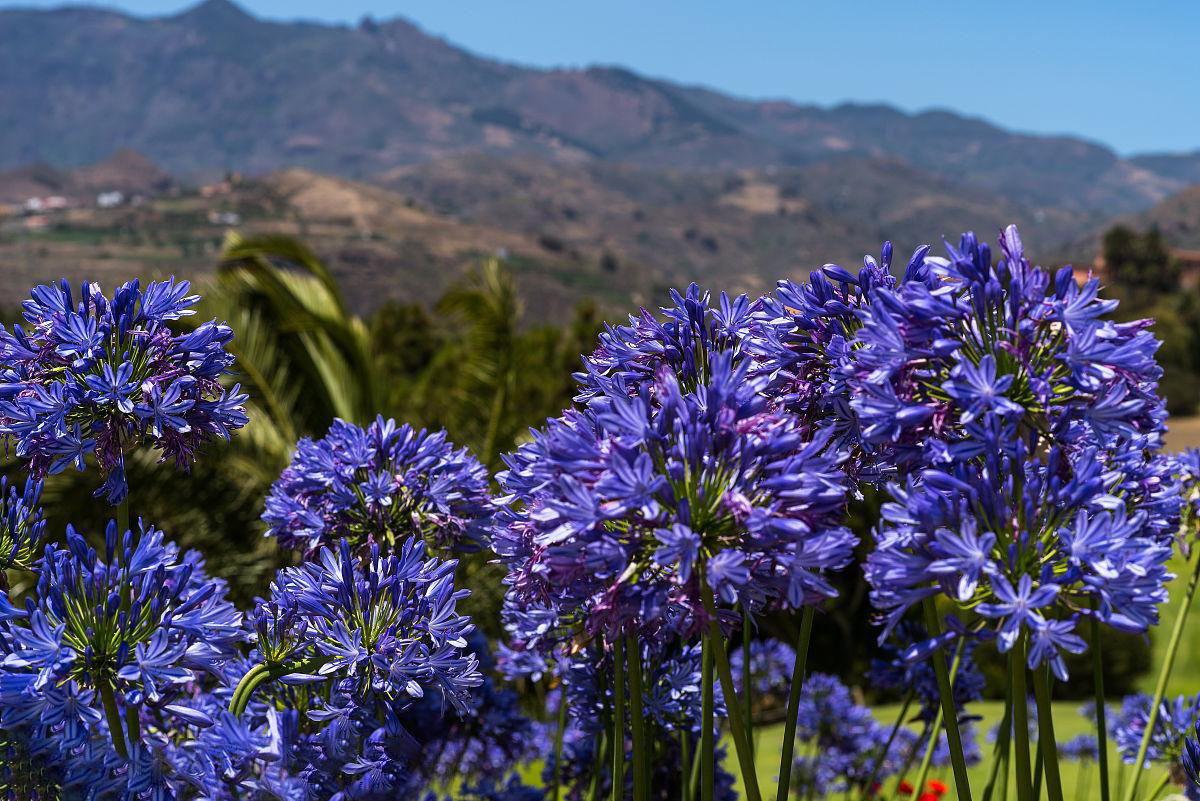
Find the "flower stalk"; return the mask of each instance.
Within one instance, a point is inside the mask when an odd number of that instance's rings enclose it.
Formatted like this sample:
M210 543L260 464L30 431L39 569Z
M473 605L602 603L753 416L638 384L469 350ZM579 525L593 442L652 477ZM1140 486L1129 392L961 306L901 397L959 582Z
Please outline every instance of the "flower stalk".
M1157 679L1155 691L1144 731L1135 762L1131 780L1125 794L1125 801L1135 801L1139 779L1159 713L1159 709L1165 695L1172 668L1177 655L1186 621L1190 611L1197 586L1200 581L1200 548L1194 548L1192 571L1176 617L1162 666Z
M1034 687L1038 713L1039 740L1048 799L1052 801L1063 801L1063 796L1053 718L1048 665L1034 669Z
M1012 716L1014 733L1016 781L1018 801L1034 801L1030 752L1025 659L1025 640L1026 636L1023 632L1011 650L1009 667L1011 684L1010 706L1013 712Z
M558 801L560 797L562 778L563 744L567 718L567 698L565 685L560 685L560 695L555 742L555 755L554 784L552 792L552 801Z
M798 711L805 677L806 665L815 613L815 608L810 605L803 608L800 630L797 639L795 651L795 663L791 680L785 723L784 738L782 746L777 793L777 801L785 801L789 798Z
M1102 648L1100 626L1096 613L1097 604L1093 598L1090 626L1096 721L1097 755L1097 764L1099 775L1100 801L1110 801L1106 711L1106 702L1103 677Z
M649 773L648 744L646 736L643 700L641 648L637 638L633 633L627 634L626 657L629 682L629 698L633 752L634 788L634 801L649 801Z
M625 733L625 708L626 704L624 678L625 669L624 648L624 639L618 635L612 644L613 652L614 710L612 736L612 797L613 801L621 801L624 795L624 775L625 755L624 751Z
M715 762L715 739L714 735L715 721L715 699L713 653L709 636L706 634L702 636L702 712L700 752L700 793L701 801L714 801Z
M714 651L714 662L722 688L730 721L730 726L747 796L748 801L762 801L747 733L746 723L739 705L729 660L719 622L712 590L701 574L702 598L708 618L709 637Z
M938 685L943 717L953 768L957 796L962 801L971 801L971 794L958 719L958 715L953 696L950 673L947 666L945 654L940 647L936 647L931 655ZM927 598L924 602L927 631L932 638L938 638L941 632L941 626L934 598ZM962 640L955 657L955 668L961 654Z

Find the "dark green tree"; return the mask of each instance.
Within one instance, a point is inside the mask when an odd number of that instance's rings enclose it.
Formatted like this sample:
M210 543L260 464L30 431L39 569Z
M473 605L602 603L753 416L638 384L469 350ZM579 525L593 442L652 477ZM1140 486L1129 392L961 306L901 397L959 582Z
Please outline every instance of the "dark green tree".
M1159 229L1155 226L1144 232L1139 232L1125 225L1115 225L1105 233L1102 244L1104 261L1108 276L1113 283L1152 291L1167 292L1178 289L1180 276L1179 265L1172 256Z

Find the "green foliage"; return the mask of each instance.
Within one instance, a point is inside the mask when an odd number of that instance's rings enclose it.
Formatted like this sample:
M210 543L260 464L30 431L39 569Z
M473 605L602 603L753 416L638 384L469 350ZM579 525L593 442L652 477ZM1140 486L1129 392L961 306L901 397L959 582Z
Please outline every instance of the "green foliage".
M1105 234L1102 243L1104 261L1110 278L1118 284L1170 293L1178 288L1180 274L1178 263L1172 258L1160 231L1156 226L1145 232L1138 232L1124 225L1112 226Z
M522 327L522 309L514 280L499 261L492 260L451 288L436 304L436 317L411 304L385 303L374 316L371 327L377 359L386 383L388 412L415 425L447 429L452 440L468 447L493 470L500 466L500 455L516 447L529 429L569 405L574 389L571 372L579 367L580 354L592 349L599 329L594 306L580 305L569 327Z

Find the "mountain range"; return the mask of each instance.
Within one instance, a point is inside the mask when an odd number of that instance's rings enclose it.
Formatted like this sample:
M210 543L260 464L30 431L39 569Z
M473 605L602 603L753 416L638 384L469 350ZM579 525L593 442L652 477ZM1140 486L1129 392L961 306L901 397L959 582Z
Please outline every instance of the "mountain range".
M551 256L574 250L598 265L606 254L669 280L694 276L755 286L829 260L851 258L891 237L904 247L974 228L989 236L1011 220L1057 257L1068 243L1086 241L1113 218L1140 214L1200 180L1200 152L1122 157L1101 144L1074 137L1025 135L945 110L910 114L885 105L844 104L832 107L740 99L713 90L645 77L623 68L539 69L485 58L428 34L401 18L346 26L260 20L227 0L208 0L176 16L143 18L91 7L0 11L0 169L0 201L17 199L16 176L44 181L127 148L126 166L153 185L205 181L231 170L257 177L297 167L386 189L401 200L447 220L519 233Z

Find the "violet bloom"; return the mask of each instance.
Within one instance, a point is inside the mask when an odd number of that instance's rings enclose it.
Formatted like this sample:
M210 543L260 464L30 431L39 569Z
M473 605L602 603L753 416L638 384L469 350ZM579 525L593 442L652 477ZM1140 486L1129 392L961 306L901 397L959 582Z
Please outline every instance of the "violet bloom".
M44 764L64 770L64 784L91 776L99 798L105 775L120 789L132 787L140 760L150 759L137 742L212 724L211 718L186 703L207 684L219 683L245 637L240 613L225 599L225 582L206 576L203 561L194 551L183 554L152 527L120 535L110 522L101 555L68 526L66 548L48 546L38 566L37 593L26 601L26 612L0 625L0 725L40 754ZM128 731L140 735L125 744L125 756L118 756L115 743L124 740ZM104 765L123 769L113 778ZM121 730L114 735L110 722L118 719ZM88 749L97 749L97 763L87 756ZM104 713L107 704L114 704L112 717Z
M794 416L769 410L762 391L768 380L749 377L750 363L731 352L711 352L694 368L660 363L650 381L630 385L622 375L608 382L596 376L586 407L566 412L505 461L509 467L497 477L508 502L493 528L492 547L507 564L511 615L519 620L542 608L551 612L553 633L533 633L542 623L529 617L519 639L561 640L578 634L603 635L633 627L649 632L665 627L691 635L704 623L701 594L714 590L723 604L742 604L755 610L813 604L836 593L823 574L847 565L856 538L841 524L845 500L844 456L828 447L826 435L804 436Z
M891 274L893 251L891 242L884 242L880 260L865 255L862 267L856 274L831 263L811 273L808 283L798 284L789 280L779 280L775 293L762 299L750 312L752 319L744 346L753 356L757 370L774 378L770 393L774 403L801 417L809 428L833 426L837 446L852 452L845 466L853 480L874 484L891 467L886 449L864 445L864 435L851 403L852 394L842 367L854 346L857 331L878 290L894 290L903 283L926 280L929 271L926 262L928 245L915 250L900 280Z
M0 433L15 440L17 455L27 460L36 478L72 467L83 470L85 456L94 454L105 480L98 493L115 506L125 498L124 455L142 443L160 450L162 460L187 468L201 445L212 438L228 439L231 432L246 425L245 395L220 383L235 360L224 348L234 336L229 326L212 321L185 333L174 333L169 324L191 314L199 296L187 295L190 284L172 280L149 283L143 290L137 279L118 288L110 300L95 283L83 283L77 303L68 282L36 288L23 306L24 324L0 330Z
M993 265L989 249L968 233L946 259L925 258L925 266L900 286L874 288L871 303L859 309L860 327L837 372L846 382L864 446L895 474L866 568L874 605L885 613L884 635L915 605L937 594L981 616L973 632L997 637L1000 650L1007 651L1026 636L1030 667L1048 663L1065 680L1063 654L1083 651L1085 642L1073 632L1080 616L1093 615L1122 630L1143 631L1158 621L1158 605L1166 600L1167 564L1181 504L1175 460L1159 454L1166 415L1156 387L1161 371L1152 357L1158 345L1144 321L1119 325L1104 318L1116 303L1100 300L1095 278L1078 287L1068 267L1052 276L1028 262L1015 227L1001 237L1002 259Z
M301 439L291 462L271 488L263 518L283 548L300 548L309 554L346 538L353 548L367 551L373 542L388 548L411 536L419 536L440 549L463 550L478 548L491 515L487 470L467 450L450 444L445 431L429 432L379 417L365 429L336 419L324 439Z

